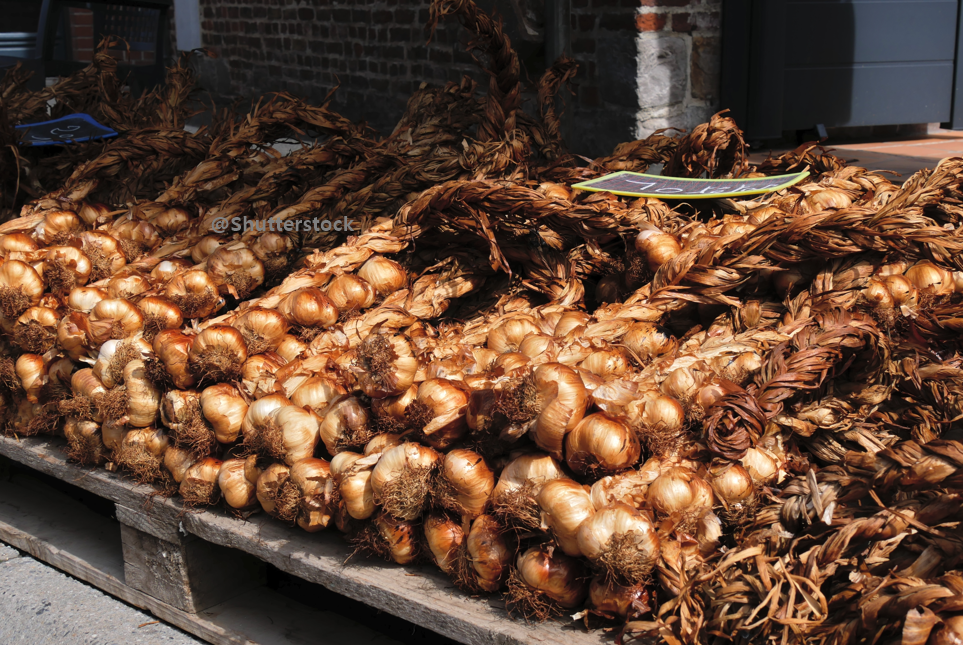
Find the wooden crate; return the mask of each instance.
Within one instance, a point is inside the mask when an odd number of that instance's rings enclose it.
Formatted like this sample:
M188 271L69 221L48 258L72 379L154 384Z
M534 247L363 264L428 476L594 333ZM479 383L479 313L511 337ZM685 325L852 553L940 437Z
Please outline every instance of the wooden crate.
M362 635L337 632L357 626L329 613L320 620L306 611L299 622L290 617L292 603L259 585L263 578L261 563L269 563L280 570L469 645L599 645L610 640L598 632L588 633L574 625L551 622L535 625L509 619L499 597L471 597L457 590L443 573L429 566L407 567L349 557L351 551L335 530L309 534L259 514L243 520L219 508L200 511L185 509L179 500L150 496L154 489L133 483L103 469L84 469L66 462L62 440L44 437L23 439L0 437L0 455L113 502L121 529L106 526L107 519L73 508L70 519L90 538L70 541L75 529L60 521L70 505L63 502L52 515L41 516L40 508L51 508L40 492L20 486L18 491L0 487L0 539L212 643L269 643L302 642L300 634L287 641L265 635L260 624L273 618L293 634L291 625L313 626L314 637L305 642L317 642L318 624L333 642L370 642L375 645L392 642L372 632ZM210 579L207 564L216 561L209 571L232 571L223 581ZM253 624L248 633L237 629L237 620ZM7 500L17 498L14 509Z

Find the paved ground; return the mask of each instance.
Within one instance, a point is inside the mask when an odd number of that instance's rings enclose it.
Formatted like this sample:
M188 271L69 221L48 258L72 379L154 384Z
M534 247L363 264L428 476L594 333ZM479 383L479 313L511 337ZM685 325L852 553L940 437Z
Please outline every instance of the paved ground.
M26 555L0 543L0 643L7 645L196 645L202 642L170 626L156 622L156 618L131 607Z
M963 133L940 129L937 124L930 124L927 136L908 139L888 140L849 141L837 142L830 140L822 144L827 148L833 150L833 154L846 160L849 164L861 166L871 170L888 170L901 174L898 183L923 168L933 169L942 158L963 155ZM753 161L762 161L768 154L770 150L757 150L750 156ZM772 150L776 156L785 150Z

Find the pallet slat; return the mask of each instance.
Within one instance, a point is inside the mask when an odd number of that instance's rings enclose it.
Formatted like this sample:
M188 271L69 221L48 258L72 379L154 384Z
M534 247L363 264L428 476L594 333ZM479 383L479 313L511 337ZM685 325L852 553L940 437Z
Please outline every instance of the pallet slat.
M350 551L339 536L331 533L309 534L293 530L263 515L242 520L217 509L198 512L185 509L178 501L153 497L150 508L143 510L157 522L165 523L212 543L246 552L286 572L469 645L598 645L605 640L599 632L587 633L575 626L551 622L535 626L510 620L497 599L471 598L458 591L442 573L429 567L404 567L356 559L345 565ZM134 484L104 470L84 470L65 462L60 441L47 438L14 439L0 437L0 453L13 460L106 498L130 509L141 509L153 489Z

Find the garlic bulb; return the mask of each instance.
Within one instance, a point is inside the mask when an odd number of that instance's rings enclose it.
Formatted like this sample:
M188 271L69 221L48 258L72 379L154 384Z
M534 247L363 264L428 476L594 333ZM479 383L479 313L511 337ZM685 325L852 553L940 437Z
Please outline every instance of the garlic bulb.
M277 381L276 375L286 362L276 353L270 352L250 356L242 366L240 379L241 387L245 394L253 398L259 398L276 391Z
M107 449L103 442L99 424L95 422L71 417L64 423L63 432L68 444L67 455L69 460L76 462L82 466L98 466L107 461L109 454Z
M187 469L179 488L180 495L188 505L212 505L220 498L219 477L223 462L212 457L206 457L197 462Z
M555 337L559 338L563 338L567 336L572 332L587 326L591 319L587 313L580 311L565 311L558 319L552 332Z
M71 358L77 360L88 357L88 350L91 349L90 324L87 315L80 312L69 312L60 322L57 329L57 345Z
M927 259L918 263L906 271L905 278L911 283L922 293L935 296L944 296L954 293L954 285L952 273L934 264Z
M432 512L427 515L424 520L424 528L425 542L430 555L437 566L446 573L452 573L457 563L457 559L462 556L461 551L465 538L464 532L460 523L453 520L442 513Z
M282 495L278 502L278 518L287 521L295 521L299 527L308 532L317 532L327 527L333 518L332 498L334 494L334 481L331 475L329 462L322 459L306 458L291 465L287 488L293 488L293 492Z
M271 463L261 472L256 483L256 493L258 501L265 512L270 515L277 517L277 504L279 495L290 476L290 467L281 463Z
M178 307L185 318L208 318L226 302L219 296L217 285L205 271L191 270L175 276L167 285L164 292L164 296Z
M174 389L164 394L161 398L160 413L162 422L169 431L176 447L189 449L198 459L212 454L216 445L216 440L214 432L204 421L201 411L198 392L191 390L178 390Z
M253 355L274 351L280 343L283 337L288 331L289 325L284 316L278 311L255 307L246 310L233 321L232 326L240 332L248 344L248 354Z
M266 421L256 426L252 432L244 432L244 444L263 457L281 460L290 466L298 461L312 456L319 439L319 425L315 414L292 405L286 405L276 409ZM249 408L249 415L255 406Z
M469 519L473 519L484 512L495 484L494 474L481 455L466 449L457 449L449 452L444 458L438 478L438 500L441 505L452 510Z
M681 246L675 238L653 226L649 225L640 232L635 239L635 250L644 256L650 270L656 271L663 265L678 256L681 252Z
M403 394L377 399L372 399L371 404L372 411L377 418L380 425L384 427L402 429L407 423L407 409L410 404L417 399L419 385L413 384Z
M107 340L128 338L143 328L143 315L138 308L127 300L110 298L101 301L90 311L89 318L90 339L98 346Z
M10 321L14 321L30 307L39 305L45 289L44 281L33 267L28 264L14 260L8 260L0 264L0 315Z
M699 513L711 507L713 500L712 488L700 477L689 469L677 467L670 467L650 484L647 493L647 501L650 507L662 515Z
M14 340L24 351L32 353L43 353L49 350L54 346L57 336L57 331L61 316L53 308L36 306L28 308L16 321L14 328Z
M39 397L41 389L47 381L47 370L42 356L33 354L23 354L15 361L15 373L20 382L21 386L26 393L26 397L29 402L34 404L39 403Z
M892 309L895 304L895 299L886 284L882 281L872 277L867 283L860 293L862 299L873 308L880 309Z
M442 459L441 455L431 448L412 442L407 442L388 449L382 454L372 472L371 483L375 503L379 505L388 513L397 518L412 520L420 516L424 507L431 488L432 478Z
M782 472L776 459L772 454L765 450L753 447L748 449L747 454L740 460L754 482L762 484L772 484L781 481Z
M361 388L366 395L374 399L400 395L412 385L418 368L418 361L413 355L410 346L403 336L399 335L391 337L380 334L371 334L359 346L357 355L358 361L357 370Z
M111 298L128 299L132 299L152 289L152 285L149 279L137 273L130 272L123 269L120 273L114 276L108 281L107 290Z
M628 426L602 413L595 413L584 418L575 429L565 436L566 461L571 469L580 474L620 471L630 467L638 461L641 451L641 447L635 434Z
M48 245L61 234L82 230L83 226L81 221L74 212L66 210L51 210L46 213L43 220L35 230L38 238Z
M195 337L189 353L189 365L192 372L200 381L222 382L235 380L240 376L242 366L248 357L247 342L241 333L233 327L222 325L212 325Z
M101 301L109 297L107 292L101 289L90 287L74 287L67 296L67 306L73 310L88 313Z
M371 437L371 432L369 428L367 410L357 398L344 395L338 396L327 408L319 428L320 436L328 453L333 456L349 448L363 446ZM291 400L297 404L293 395Z
M152 341L156 334L163 330L178 329L183 325L184 321L181 310L172 302L162 297L149 296L138 301L137 306L144 316L143 325L144 336L148 341Z
M85 285L90 277L92 266L90 260L84 252L74 246L52 246L47 249L43 267L43 278L51 292L55 294L66 295L73 287Z
M220 443L225 444L233 443L239 435L242 423L248 409L248 404L233 385L225 384L217 384L206 388L201 392L199 401L202 414L214 430L216 440Z
M565 435L576 427L583 417L588 401L586 390L578 373L566 366L556 363L547 363L536 368L534 374L538 400L537 407L541 410L535 422L533 436L536 446L558 459L562 456Z
M236 243L216 248L206 259L207 273L215 285L222 286L234 297L240 299L247 297L253 291L264 282L265 276L264 265L254 254L251 250L241 243Z
M28 235L21 233L12 233L8 234L0 235L0 257L6 258L10 258L12 254L28 253L39 250L40 245Z
M194 263L200 264L205 260L218 248L222 245L222 240L219 236L213 235L207 235L198 240L191 249L191 258Z
M492 503L497 515L502 518L510 525L536 530L540 527L541 522L536 498L542 486L545 482L566 477L557 462L551 456L537 452L522 455L512 460L502 471L492 493Z
M282 407L291 405L290 400L282 394L275 394L269 395L255 401L248 407L241 425L241 430L246 439L249 435L254 434L258 429L269 423L274 412Z
M170 207L159 212L148 220L154 225L160 235L164 237L172 236L188 227L192 218L185 209L178 207Z
M578 531L577 538L579 550L592 562L604 568L614 580L629 584L641 584L646 580L659 556L659 540L655 527L650 519L628 504L617 502L601 509L582 523Z
M174 446L170 446L164 453L163 464L164 468L170 473L174 481L179 484L183 481L188 469L198 461L189 450Z
M506 542L504 529L495 518L489 515L481 515L473 521L466 541L468 557L475 574L474 584L484 592L496 592L500 590L508 576L514 552Z
M543 528L551 531L556 543L562 551L568 555L575 556L583 555L578 544L578 531L581 524L596 512L586 488L571 479L557 479L544 483L537 497L538 504L540 508Z
M588 604L592 609L606 617L625 619L636 613L641 614L651 610L649 603L649 594L642 585L631 585L627 586L619 585L607 579L607 576L595 576L589 585Z
M180 389L189 389L196 384L196 380L190 369L190 352L196 337L183 334L179 329L168 329L157 333L152 343L153 353L156 358L160 360L174 385Z
M573 609L581 606L587 594L587 583L584 570L579 561L547 546L543 545L530 548L518 556L516 567L519 581L529 593L522 597L516 589L510 598L518 603L524 599L522 610L526 611L525 604L533 605L537 608L537 597L542 594L565 609ZM530 598L531 594L535 596L534 602Z
M457 381L445 379L428 379L419 386L416 401L409 405L406 411L410 425L421 431L425 439L432 447L442 450L448 448L467 432L466 416L468 400L468 394L465 387Z
M581 370L585 370L601 377L606 380L615 378L627 372L629 368L629 362L625 351L620 348L614 347L597 350L593 352L578 365Z
M285 296L278 305L277 310L293 325L309 328L325 329L337 323L340 313L338 309L320 289L312 287L307 287L295 291Z
M418 554L418 535L415 526L408 521L394 518L385 513L379 513L372 521L372 525L383 544L383 548L387 556L397 564L404 565L411 563L415 560Z
M372 469L377 462L380 455L375 455L367 459L357 453L341 452L332 459L330 466L331 473L342 499L342 504L350 517L359 520L364 520L373 515L376 509L373 488L371 484Z
M299 407L308 407L321 415L333 401L346 394L346 389L334 380L323 376L314 376L303 381L291 395L291 403Z
M389 448L400 444L404 442L404 433L384 433L375 436L364 446L364 455L368 456L383 452Z
M710 483L718 499L725 505L730 508L736 505L747 505L754 496L753 480L748 470L740 464L730 464L722 472L713 473Z
M325 294L340 311L354 311L370 308L375 301L376 293L375 288L362 278L351 274L342 274L331 280L325 289Z
M224 461L219 472L217 480L218 486L225 501L231 508L242 510L250 509L258 504L258 499L256 495L256 483L260 473L255 469L249 466L244 459L229 459Z
M157 285L164 285L178 275L192 269L193 264L186 260L175 258L173 259L166 259L157 264L150 272L150 280Z
M896 306L906 306L911 308L915 307L918 301L919 289L905 277L901 275L889 275L884 278L884 283L892 295Z
M127 424L135 428L148 427L154 423L160 407L160 392L147 377L144 362L139 359L129 361L123 371L123 380L127 395Z
M621 340L635 355L644 360L651 359L674 351L678 346L678 342L667 329L656 324L647 322L634 323Z
M517 352L522 341L530 334L537 334L541 331L537 324L530 317L515 317L507 320L498 325L488 333L487 344L488 348L500 354L508 352Z
M166 435L160 430L148 427L131 430L125 434L115 454L115 461L129 471L134 478L140 483L149 483L155 481L162 476L161 464L163 455L169 445L169 441Z
M136 260L147 250L155 248L161 240L155 228L148 222L121 217L113 222L105 231L119 241L122 252L129 263Z
M357 272L357 275L371 285L380 296L387 296L404 287L407 281L407 273L401 265L394 261L379 255L372 255Z
M292 362L302 355L307 350L308 345L300 340L296 337L290 334L286 334L281 340L275 352L287 362Z
M289 263L289 257L294 245L289 236L269 231L258 236L251 245L251 250L259 260L263 263L266 274L270 276L280 276Z
M645 506L648 486L658 475L658 471L649 474L639 470L629 470L622 473L601 478L592 485L590 495L595 508L602 508L620 501L640 510Z

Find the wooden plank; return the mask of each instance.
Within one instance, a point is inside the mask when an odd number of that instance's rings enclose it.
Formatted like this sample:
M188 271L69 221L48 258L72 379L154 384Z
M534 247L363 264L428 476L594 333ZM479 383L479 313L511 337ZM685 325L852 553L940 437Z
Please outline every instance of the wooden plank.
M180 523L173 521L169 518L162 518L157 515L133 509L118 503L116 507L116 517L122 524L130 526L155 537L168 542L185 542L196 538L180 528Z
M254 589L197 614L181 611L127 585L122 580L124 570L118 522L94 513L60 493L43 490L43 484L35 480L26 482L22 475L15 475L12 481L0 481L0 540L29 554L130 604L150 612L157 617L215 645L289 645L357 643L376 645L397 645L397 642L331 612L319 611L288 599L265 587Z
M294 530L263 515L241 520L220 509L188 512L177 500L165 500L155 497L146 513L182 525L185 530L207 541L246 552L289 573L469 645L519 645L523 644L566 645L597 645L606 641L600 632L587 633L571 624L552 622L536 625L510 620L498 599L474 599L457 590L441 572L430 567L405 567L354 559L346 565L350 550L335 531L309 534ZM60 441L49 438L12 439L0 437L0 454L131 508L141 508L152 491L151 487L138 486L104 470L83 470L65 462Z

